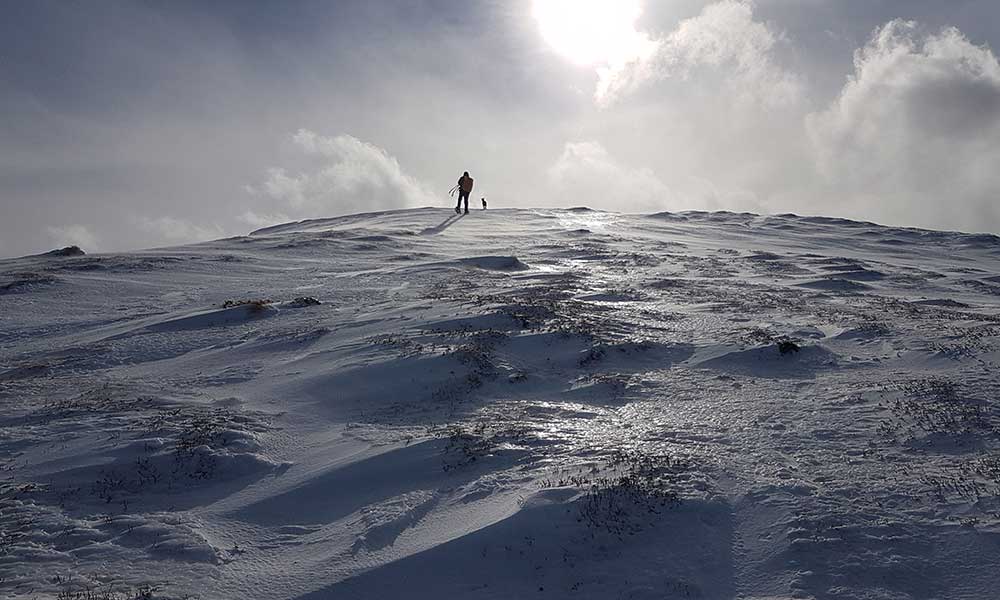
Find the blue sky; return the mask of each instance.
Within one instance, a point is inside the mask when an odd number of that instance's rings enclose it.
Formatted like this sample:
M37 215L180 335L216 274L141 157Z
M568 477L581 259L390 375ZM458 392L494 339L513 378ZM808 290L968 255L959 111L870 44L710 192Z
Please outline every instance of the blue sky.
M630 1L584 0L560 14L562 0L465 1L79 2L3 1L0 23L0 257L27 254L74 242L93 252L168 245L238 234L278 221L409 206L448 205L447 191L463 170L469 170L493 206L578 206L633 212L701 209L836 215L901 225L1000 232L1000 175L1000 65L991 49L1000 39L1000 6L987 1L873 0L634 0L633 13L618 14Z

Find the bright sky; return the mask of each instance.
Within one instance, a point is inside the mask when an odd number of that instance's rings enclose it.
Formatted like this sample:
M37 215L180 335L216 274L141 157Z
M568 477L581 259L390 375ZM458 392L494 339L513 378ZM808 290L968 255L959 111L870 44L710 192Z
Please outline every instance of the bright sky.
M1000 47L1000 5L993 0L756 0L459 0L263 2L247 0L74 2L39 0L5 3L0 20L0 256L24 255L74 243L89 251L111 251L181 243L243 233L278 221L451 202L446 193L466 169L493 206L587 206L629 212L722 210L843 216L901 225L1000 233L1000 63L991 47Z

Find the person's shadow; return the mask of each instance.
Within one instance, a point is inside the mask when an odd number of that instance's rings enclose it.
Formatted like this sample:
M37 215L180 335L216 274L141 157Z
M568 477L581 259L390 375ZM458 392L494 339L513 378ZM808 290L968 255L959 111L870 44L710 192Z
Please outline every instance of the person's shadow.
M431 235L437 235L443 232L452 225L462 218L465 214L457 214L450 216L437 226L427 228L420 232L420 235L430 236Z

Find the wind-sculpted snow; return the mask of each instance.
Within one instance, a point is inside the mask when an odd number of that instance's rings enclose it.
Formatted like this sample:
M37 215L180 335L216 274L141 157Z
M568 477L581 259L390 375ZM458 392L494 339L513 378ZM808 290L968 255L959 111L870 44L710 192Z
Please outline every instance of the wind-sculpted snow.
M1000 414L1000 279L996 236L890 228L836 218L703 212L621 215L587 209L454 211L428 208L311 220L265 228L245 237L124 255L62 253L0 262L0 596L34 598L647 598L871 600L992 599L1000 587Z
M56 283L60 280L52 276L40 274L32 272L15 272L8 273L4 279L0 280L0 295L29 291L34 288L48 286Z

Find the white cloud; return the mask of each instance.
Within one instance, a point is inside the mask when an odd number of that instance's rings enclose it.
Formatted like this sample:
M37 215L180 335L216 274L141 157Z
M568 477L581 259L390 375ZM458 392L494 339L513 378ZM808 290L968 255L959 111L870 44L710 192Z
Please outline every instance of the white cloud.
M1000 63L989 47L973 45L958 29L950 28L928 35L914 22L895 20L876 31L870 42L855 53L855 71L840 95L825 111L808 117L807 126L816 154L819 170L833 188L842 192L854 213L889 222L966 229L997 228L1000 222L995 200L1000 196L1000 178L994 165L1000 164Z
M593 141L566 143L563 153L548 171L548 179L560 204L577 206L582 205L631 212L642 212L662 210L672 205L673 196L669 188L648 168L634 168L617 162L602 145Z
M285 168L271 168L263 185L249 187L252 194L265 197L277 203L277 215L263 216L251 210L243 214L242 220L252 224L269 223L271 217L283 217L287 214L293 218L320 217L352 212L429 205L436 202L423 183L404 172L396 159L380 148L348 135L326 137L301 128L292 138L296 147L307 156L322 159L323 165L308 172L290 173Z
M226 237L227 233L223 228L217 225L198 225L185 220L167 216L153 218L144 216L140 216L133 219L134 224L143 232L154 235L159 240L170 243L190 243ZM154 239L151 243L158 243Z
M46 228L46 232L56 247L77 246L88 252L99 250L100 246L98 237L92 233L88 227L80 224L72 224L63 226L51 226Z
M748 0L724 0L705 7L701 14L681 22L675 30L664 38L656 41L656 50L647 56L622 64L599 69L599 81L595 96L599 103L610 104L618 98L654 81L673 80L692 82L701 76L715 72L719 75L714 81L714 85L724 86L724 92L738 102L774 107L784 106L797 101L801 86L798 78L775 62L774 51L782 37L765 24L754 20L754 4Z

